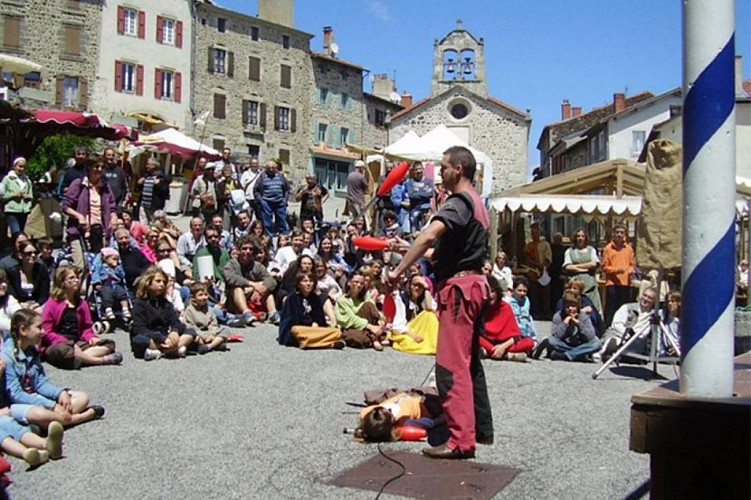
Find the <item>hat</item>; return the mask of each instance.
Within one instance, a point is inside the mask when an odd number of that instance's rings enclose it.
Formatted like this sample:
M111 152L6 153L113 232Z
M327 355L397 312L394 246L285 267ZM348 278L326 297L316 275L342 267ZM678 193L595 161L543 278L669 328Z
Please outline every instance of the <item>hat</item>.
M206 164L203 169L205 171L210 170L214 170L216 167L216 163L214 162L210 162Z
M365 166L365 162L362 160L356 160L354 164L355 168L364 168Z
M157 262L157 266L169 276L169 277L174 278L176 277L176 268L174 263L170 258L166 258Z
M106 247L102 248L101 253L103 257L107 257L115 255L119 255L118 251L111 247Z

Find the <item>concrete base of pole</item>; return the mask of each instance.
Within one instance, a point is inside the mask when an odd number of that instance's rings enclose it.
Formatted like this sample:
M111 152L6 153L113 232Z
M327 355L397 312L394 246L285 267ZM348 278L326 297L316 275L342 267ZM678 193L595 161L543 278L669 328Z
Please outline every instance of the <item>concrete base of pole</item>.
M744 311L736 310L735 315L735 354L738 355L744 354L751 351L751 311Z
M751 352L735 358L734 373L734 396L730 398L704 399L691 399L679 393L677 380L632 397L630 451L650 454L651 499L694 498L751 498L751 485L748 479L748 472L751 468L751 428L748 424L751 418Z

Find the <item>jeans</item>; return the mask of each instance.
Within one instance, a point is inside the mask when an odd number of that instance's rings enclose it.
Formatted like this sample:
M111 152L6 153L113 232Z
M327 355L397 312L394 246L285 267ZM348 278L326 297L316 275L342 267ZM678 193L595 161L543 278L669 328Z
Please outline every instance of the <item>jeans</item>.
M554 350L565 354L569 361L575 361L589 354L592 354L600 350L602 346L602 342L597 337L587 342L576 347L571 347L563 341L558 338L551 335L548 339L549 341L548 351L550 352Z
M274 201L261 200L261 205L263 224L266 231L269 236L274 236L278 234L288 234L289 230L287 222L287 205L286 200Z
M28 213L10 213L6 212L5 216L6 216L7 223L11 233L11 236L23 231L25 227Z

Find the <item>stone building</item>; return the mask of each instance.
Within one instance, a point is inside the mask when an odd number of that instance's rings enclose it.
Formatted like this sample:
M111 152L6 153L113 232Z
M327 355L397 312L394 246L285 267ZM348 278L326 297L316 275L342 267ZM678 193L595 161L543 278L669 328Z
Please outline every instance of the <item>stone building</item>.
M196 3L195 23L193 107L196 117L208 111L205 127L197 128L193 131L195 137L218 149L229 146L235 155L258 156L262 161L272 158L280 158L291 178L296 179L302 176L301 172L308 170L309 162L308 148L311 143L310 104L312 66L308 43L313 35L292 28L292 0L259 0L259 16L255 17L224 9L207 2Z
M191 2L186 0L129 0L125 1L105 2L102 8L101 37L103 41L99 53L96 81L93 86L91 109L109 121L141 126L146 129L151 125L165 122L181 129L192 122L190 110L191 84L191 67L193 50L192 13Z
M323 33L323 52L311 52L313 81L310 106L311 112L311 165L320 182L333 192L346 190L346 178L353 167L354 161L360 158L359 154L348 151L345 146L350 143L369 147L384 146L388 143L385 124L387 114L402 109L397 103L363 92L363 77L367 70L356 64L338 58L332 27L325 27Z
M411 96L402 96L402 104L406 109L392 115L389 124L390 142L395 142L411 129L421 136L443 123L459 137L472 146L486 153L493 160L493 194L526 182L527 160L527 146L532 118L526 113L488 94L486 76L483 38L478 39L465 29L459 20L456 27L442 39L435 42L431 96L411 105Z
M93 83L95 79L100 46L100 30L102 23L102 0L0 0L0 36L2 52L28 59L43 66L41 71L14 76L14 86L20 88L19 95L24 105L39 107L53 107L72 110L89 110Z

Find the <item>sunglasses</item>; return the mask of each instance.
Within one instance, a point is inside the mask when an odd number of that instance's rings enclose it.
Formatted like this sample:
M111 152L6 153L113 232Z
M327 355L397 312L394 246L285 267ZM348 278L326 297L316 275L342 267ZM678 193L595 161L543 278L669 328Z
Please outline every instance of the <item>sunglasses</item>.
M25 251L24 250L23 255L32 256L30 255L35 255L38 253L35 251Z

